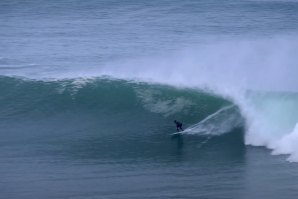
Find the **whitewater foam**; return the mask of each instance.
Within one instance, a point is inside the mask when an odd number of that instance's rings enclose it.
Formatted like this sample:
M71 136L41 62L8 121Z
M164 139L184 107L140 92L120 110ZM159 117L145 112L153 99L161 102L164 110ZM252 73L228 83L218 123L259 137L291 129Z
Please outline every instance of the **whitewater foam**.
M106 68L104 74L124 78L137 78L146 81L185 87L199 88L219 95L235 103L246 120L246 129L245 141L247 145L261 146L265 146L273 150L275 155L280 151L291 155L289 160L294 161L298 161L295 155L298 149L291 147L291 150L282 150L295 136L293 129L298 120L298 116L295 112L298 105L296 76L297 72L295 51L296 53L298 48L297 38L290 36L276 37L247 41L234 41L222 42L191 49L169 58L145 60L116 64L117 70L113 67Z

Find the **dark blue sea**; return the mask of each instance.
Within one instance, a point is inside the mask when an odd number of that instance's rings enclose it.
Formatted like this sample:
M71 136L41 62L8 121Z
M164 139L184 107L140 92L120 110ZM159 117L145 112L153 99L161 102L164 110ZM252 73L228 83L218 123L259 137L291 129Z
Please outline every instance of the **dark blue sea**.
M84 0L0 0L0 199L7 199L154 199L180 198L185 199L298 199L298 0L292 0ZM182 121L184 130L177 135L174 120Z

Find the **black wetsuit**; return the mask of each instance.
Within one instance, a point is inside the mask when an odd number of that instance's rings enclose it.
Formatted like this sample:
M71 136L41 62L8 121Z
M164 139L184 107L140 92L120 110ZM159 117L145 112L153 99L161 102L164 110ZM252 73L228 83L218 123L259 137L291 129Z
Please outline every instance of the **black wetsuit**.
M177 132L182 131L183 131L182 124L182 123L175 120L174 123L176 124Z

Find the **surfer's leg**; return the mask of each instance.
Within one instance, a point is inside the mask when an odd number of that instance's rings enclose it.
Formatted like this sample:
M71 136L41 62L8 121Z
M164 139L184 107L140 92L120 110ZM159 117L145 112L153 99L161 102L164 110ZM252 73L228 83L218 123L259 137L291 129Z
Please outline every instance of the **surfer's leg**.
M178 127L180 128L179 129L182 131L183 131L182 125Z

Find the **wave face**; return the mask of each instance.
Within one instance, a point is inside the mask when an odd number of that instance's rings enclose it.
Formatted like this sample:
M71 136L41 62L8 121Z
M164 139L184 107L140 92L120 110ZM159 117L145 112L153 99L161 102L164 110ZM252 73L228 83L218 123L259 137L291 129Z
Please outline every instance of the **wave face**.
M101 147L100 151L105 151L110 156L121 151L136 151L131 146L139 147L141 140L154 143L154 136L166 136L168 141L170 135L176 131L173 121L176 119L182 121L186 129L184 133L200 135L203 139L205 135L217 136L232 132L236 129L243 128L244 124L238 108L230 101L219 96L196 89L178 88L171 86L107 78L77 79L53 81L43 81L9 77L0 77L0 84L0 105L0 127L7 133L1 134L1 138L9 143L24 141L31 143L61 142L65 139L75 139L79 137L83 140L89 138L95 142L100 137L97 147ZM240 130L238 144L243 146L242 133Z
M161 119L160 123L176 118L183 120L187 125L199 121L212 114L219 112L220 116L221 109L225 107L230 110L231 114L239 115L239 111L233 107L232 102L225 99L219 96L196 89L180 88L158 84L152 84L141 82L121 80L107 78L77 79L48 81L32 80L22 78L6 77L0 77L1 93L1 116L2 125L9 121L14 122L15 120L26 121L33 119L37 119L41 120L64 115L88 115L99 121L113 121L118 114L123 120L127 117L137 117L144 115L150 117L157 116ZM111 119L107 116L114 115Z
M169 135L176 131L172 120L177 119L183 121L185 128L184 134L206 137L219 136L230 133L239 128L246 129L246 132L237 132L244 135L246 144L260 146L266 146L273 150L273 154L290 154L289 161L297 161L297 148L295 144L297 140L297 121L298 115L295 109L298 105L298 94L292 93L247 91L242 95L229 96L216 94L213 90L205 91L195 88L175 87L167 85L115 79L107 77L97 78L83 78L59 80L49 80L45 81L11 77L0 77L1 90L1 110L0 114L1 122L1 128L11 133L2 137L7 140L26 137L26 139L35 138L46 139L50 136L60 136L72 134L71 136L81 136L87 131L102 135L110 142L118 143L120 134L125 134L124 140L134 143L141 136L152 136L157 132ZM239 144L243 141L238 140Z
M165 118L172 117L179 114L188 121L201 119L222 107L232 103L216 95L195 89L177 88L171 86L141 82L114 79L106 77L102 78L77 79L59 80L51 80L45 81L11 77L1 77L1 118L5 120L13 120L16 118L23 118L37 117L41 118L70 111L79 111L99 114L108 113L122 113L128 111L140 111L159 115ZM192 118L195 114L197 118Z

